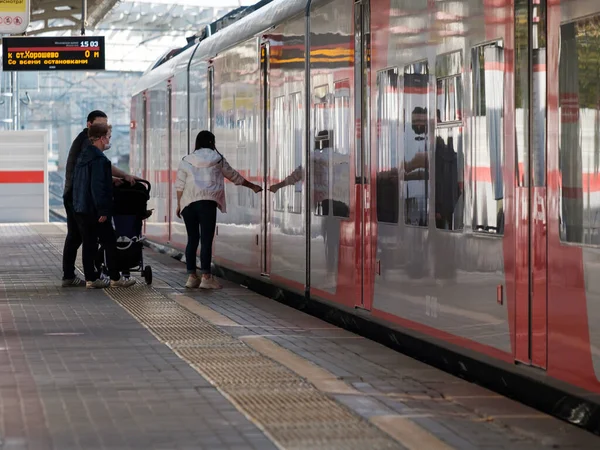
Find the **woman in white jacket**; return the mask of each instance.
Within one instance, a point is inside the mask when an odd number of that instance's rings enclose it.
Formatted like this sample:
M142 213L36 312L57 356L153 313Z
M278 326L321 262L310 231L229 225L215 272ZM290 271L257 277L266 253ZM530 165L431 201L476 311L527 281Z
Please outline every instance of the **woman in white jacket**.
M183 158L179 165L175 187L177 192L177 216L184 220L188 237L185 255L188 275L187 288L220 289L220 285L211 274L212 245L216 226L217 207L225 214L226 204L224 186L224 177L237 185L242 185L251 189L256 193L262 191L261 187L246 180L237 171L232 168L224 157L216 150L215 137L210 131L203 130L197 135L194 152ZM200 256L201 268L200 266L201 280L196 274L196 255L199 243L201 245Z

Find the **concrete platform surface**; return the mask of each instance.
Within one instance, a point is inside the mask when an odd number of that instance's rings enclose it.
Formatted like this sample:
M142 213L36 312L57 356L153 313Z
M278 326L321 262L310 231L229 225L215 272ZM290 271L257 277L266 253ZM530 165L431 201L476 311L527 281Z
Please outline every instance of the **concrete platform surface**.
M599 449L600 438L566 423L426 365L358 336L225 281L223 291L185 290L185 266L170 257L145 250L145 261L153 267L154 283L148 287L137 273L138 284L130 289L87 290L82 288L60 288L61 254L65 233L63 224L9 224L0 227L0 449L60 450L81 449L396 449L432 450L471 449L537 449L544 448Z

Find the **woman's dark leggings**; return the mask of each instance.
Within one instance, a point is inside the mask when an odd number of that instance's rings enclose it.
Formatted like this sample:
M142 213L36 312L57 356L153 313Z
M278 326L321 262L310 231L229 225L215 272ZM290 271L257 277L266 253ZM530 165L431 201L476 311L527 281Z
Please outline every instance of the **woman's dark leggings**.
M201 264L200 273L205 274L211 274L212 245L216 227L217 207L217 203L209 200L201 200L192 203L184 208L181 213L185 223L188 239L185 253L186 257L187 274L196 274L196 257L198 245L201 244L200 259Z

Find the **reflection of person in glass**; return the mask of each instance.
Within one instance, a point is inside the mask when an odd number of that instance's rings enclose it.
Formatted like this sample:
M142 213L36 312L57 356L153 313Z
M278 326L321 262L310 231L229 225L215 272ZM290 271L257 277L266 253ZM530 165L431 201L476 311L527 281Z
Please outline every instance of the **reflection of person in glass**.
M449 136L446 143L439 134L436 138L435 161L435 207L436 227L439 229L451 230L461 228L461 224L456 222L460 220L455 215L455 210L459 199L462 193L462 183L458 180L459 167L457 154L454 148L454 142L453 137Z
M427 226L427 203L428 177L427 134L428 127L427 108L416 106L411 113L411 126L407 131L405 138L405 160L404 164L405 194L405 210L407 222L412 225Z
M327 271L330 275L335 272L338 245L340 240L340 221L335 217L349 217L349 208L348 203L335 198L345 198L341 195L334 195L335 186L345 186L349 190L349 166L348 155L343 155L331 149L331 132L322 129L316 136L314 149L311 159L312 176L313 180L312 187L312 205L317 216L323 216L323 234L325 245ZM269 190L274 193L284 187L304 181L306 172L302 166L298 166L292 173L283 180L270 186ZM334 189L330 190L330 166L332 170Z

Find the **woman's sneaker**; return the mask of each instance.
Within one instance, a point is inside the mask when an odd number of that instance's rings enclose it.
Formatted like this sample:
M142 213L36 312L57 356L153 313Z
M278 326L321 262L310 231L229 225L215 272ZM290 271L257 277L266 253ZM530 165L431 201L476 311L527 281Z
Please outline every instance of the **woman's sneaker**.
M202 277L202 280L199 287L202 289L221 289L222 287L218 282L212 275L210 278L206 278Z
M199 278L197 276L191 275L188 277L188 281L186 283L185 287L188 288L197 288L199 287L201 283Z
M86 281L86 288L89 289L102 289L108 287L109 283L105 280L101 279L97 279L94 281Z
M116 281L112 280L110 282L110 287L113 288L127 288L132 286L136 283L135 279L121 277L120 279Z
M70 279L63 279L62 282L62 287L78 287L86 285L85 281L80 278L76 276L74 278Z

